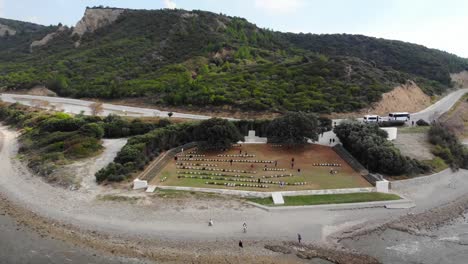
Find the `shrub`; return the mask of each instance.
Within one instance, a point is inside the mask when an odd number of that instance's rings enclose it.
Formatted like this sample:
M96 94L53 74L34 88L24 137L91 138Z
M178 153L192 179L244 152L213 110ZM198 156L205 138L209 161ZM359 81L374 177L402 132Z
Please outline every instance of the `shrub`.
M357 122L345 122L335 127L334 131L347 150L360 162L371 171L394 176L405 174L410 175L424 173L429 171L430 167L416 160L404 156L395 148L391 142L387 140L387 133L379 128L377 124L364 124Z
M451 168L456 169L461 168L468 169L468 150L460 142L454 133L445 125L441 123L433 123L429 131L429 142L435 146L432 151L434 155L438 156L444 160Z
M80 134L81 134L84 136L95 137L93 138L101 139L104 135L104 129L98 124L94 123L90 123L82 126L79 130Z
M405 125L405 121L397 120L389 120L391 121L386 121L380 122L377 124L381 127L398 127L403 126Z
M419 126L429 126L430 124L424 120L422 119L420 119L415 123Z

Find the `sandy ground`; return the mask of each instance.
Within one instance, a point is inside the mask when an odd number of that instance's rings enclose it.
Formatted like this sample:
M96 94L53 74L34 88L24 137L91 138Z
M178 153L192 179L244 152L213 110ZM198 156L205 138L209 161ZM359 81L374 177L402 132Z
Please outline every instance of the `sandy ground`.
M382 99L378 102L372 105L369 109L365 109L359 112L360 116L367 114L375 114L383 116L387 116L391 112L409 112L411 113L420 111L427 107L431 104L431 98L423 92L419 86L413 82L408 82L408 83L396 87L391 91L383 94Z

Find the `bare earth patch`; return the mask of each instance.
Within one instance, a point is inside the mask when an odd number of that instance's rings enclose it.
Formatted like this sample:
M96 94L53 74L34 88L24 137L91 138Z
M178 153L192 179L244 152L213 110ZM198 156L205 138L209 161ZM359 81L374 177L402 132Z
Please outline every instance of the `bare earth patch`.
M400 150L402 154L415 159L420 160L433 160L434 156L431 152L431 145L428 141L428 135L425 133L399 133L397 138L394 142L394 145Z

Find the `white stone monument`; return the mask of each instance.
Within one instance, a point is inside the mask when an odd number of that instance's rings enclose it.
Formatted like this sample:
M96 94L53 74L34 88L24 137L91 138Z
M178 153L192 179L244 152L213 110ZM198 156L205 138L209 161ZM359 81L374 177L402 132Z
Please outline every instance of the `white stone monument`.
M385 180L381 180L383 181L376 181L376 188L377 192L384 193L388 193L389 191L389 181Z
M136 179L133 182L133 188L134 190L141 189L146 189L148 186L148 184L146 180L142 180Z
M263 144L267 143L267 138L265 137L260 137L256 136L256 134L255 130L249 130L248 132L248 136L245 136L244 139L244 143Z

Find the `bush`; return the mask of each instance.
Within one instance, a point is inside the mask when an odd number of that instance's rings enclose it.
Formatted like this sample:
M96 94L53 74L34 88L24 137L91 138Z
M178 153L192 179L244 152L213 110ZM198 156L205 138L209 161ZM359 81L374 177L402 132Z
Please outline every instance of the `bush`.
M381 127L398 127L403 126L405 125L405 121L397 120L389 120L391 121L386 121L380 122L377 124Z
M101 139L104 135L104 129L98 124L94 123L90 123L82 126L79 131L83 136L87 136L92 137L99 139Z
M422 119L420 119L415 123L419 126L429 126L430 124L424 120Z
M429 131L429 142L435 146L432 150L433 154L443 159L452 169L456 169L461 168L468 169L468 150L460 142L454 133L445 125L441 123L433 123Z

